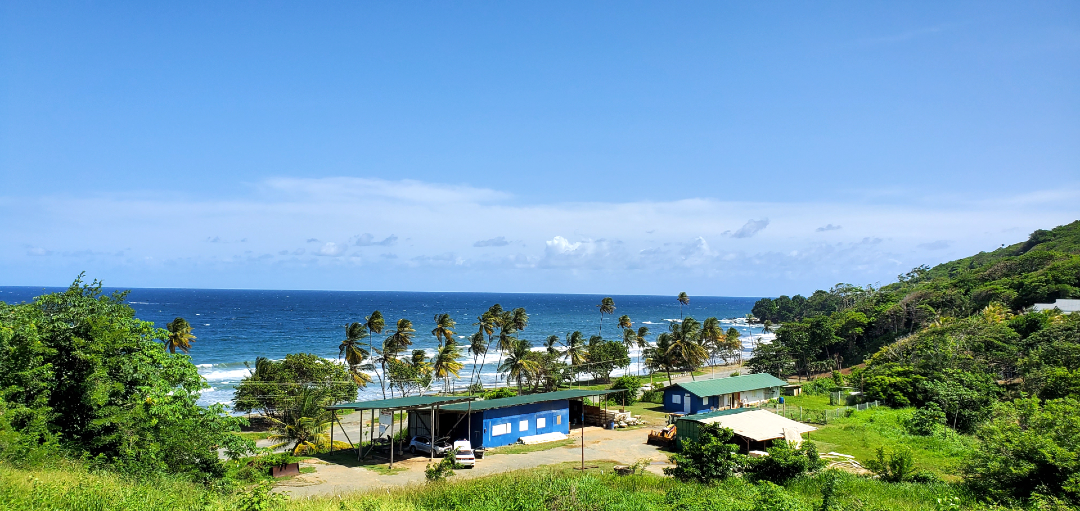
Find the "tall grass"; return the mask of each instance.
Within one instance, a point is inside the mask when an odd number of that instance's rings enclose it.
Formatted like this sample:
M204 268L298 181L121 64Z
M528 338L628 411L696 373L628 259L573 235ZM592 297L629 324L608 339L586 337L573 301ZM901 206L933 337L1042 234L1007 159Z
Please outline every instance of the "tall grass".
M270 503L266 509L309 511L363 510L368 511L475 510L507 511L610 510L639 511L685 509L748 511L761 510L810 511L820 505L824 475L795 479L784 488L749 483L737 477L712 485L680 482L655 475L616 476L607 462L597 468L582 473L563 465L480 478L334 496L299 499ZM135 482L112 474L90 472L75 463L30 471L0 465L0 509L16 511L31 510L129 510L133 511L242 509L243 498L211 491L191 483L161 479ZM954 485L891 484L841 473L837 487L844 510L913 510L935 509L936 499L958 494Z

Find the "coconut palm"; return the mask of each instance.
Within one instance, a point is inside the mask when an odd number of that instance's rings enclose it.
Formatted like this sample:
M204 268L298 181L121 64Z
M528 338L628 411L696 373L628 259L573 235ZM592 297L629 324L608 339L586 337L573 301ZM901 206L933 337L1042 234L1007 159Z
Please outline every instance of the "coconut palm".
M734 327L730 327L727 331L724 337L726 342L727 348L729 350L736 354L737 362L741 363L742 346L741 335L739 331Z
M566 348L564 354L565 358L569 361L570 365L575 367L579 366L587 361L587 344L583 334L579 331L575 331L567 336L564 344Z
M181 317L177 317L171 322L167 323L168 336L165 341L165 347L169 349L170 353L175 353L178 348L186 354L191 348L191 344L196 338L192 333L192 329L189 323Z
M672 354L672 334L665 332L657 336L656 345L646 350L646 364L653 370L660 370L665 371L670 385L672 384L671 371L677 365Z
M606 297L602 299L601 303L596 306L600 309L601 316L600 323L600 327L598 335L602 335L602 331L603 321L605 314L613 314L616 308L613 299L610 297Z
M434 320L437 326L432 330L432 335L435 336L440 346L442 346L443 342L453 342L454 330L456 323L448 314L443 313L434 316Z
M518 339L513 335L527 327L529 318L524 308L516 308L511 311L506 311L501 309L495 316L495 323L499 330L499 334L498 349L500 353L499 366L502 367L502 362L503 354L513 348L514 344Z
M631 328L624 329L623 343L627 350L627 353L630 353L637 343L637 336L635 331ZM629 374L629 366L627 366L624 374L627 375Z
M361 370L364 368L364 361L370 356L370 352L364 348L363 339L368 336L364 325L360 323L354 322L346 327L346 339L342 341L339 347L339 359L343 357L348 365L350 374L355 382L362 388L366 386L371 380L369 376Z
M550 335L544 343L544 347L545 347L548 354L556 357L559 353L556 345L560 344L559 339L557 335Z
M527 340L521 339L515 339L511 344L510 348L505 355L505 359L500 365L498 371L507 374L507 382L511 377L517 381L519 396L522 392L523 382L540 369L540 363L532 356L531 345Z
M369 353L374 353L375 349L372 344L373 334L381 334L385 326L385 321L382 314L379 310L374 310L370 316L365 317L364 325L368 332L368 346ZM378 371L374 371L379 378L381 388L384 400L386 397L386 392L385 381L382 375ZM383 373L385 375L385 366ZM374 368L374 360L373 362L373 370Z
M477 361L481 355L486 355L487 347L483 333L477 332L470 336L470 345L467 352L473 356L472 371L470 375L470 389L473 384L473 377L476 373Z
M456 343L451 340L439 347L432 361L432 369L434 377L443 379L444 383L444 393L450 393L450 377L457 378L463 366L458 360L461 355L460 349Z
M686 292L679 292L677 299L680 304L680 317L683 318L683 306L689 304L690 299Z
M700 341L703 346L708 351L711 358L720 353L726 344L721 341L724 337L724 333L717 317L709 317L702 324L700 336Z
M623 329L632 328L632 321L628 315L621 315L618 320L618 326Z
M328 431L331 426L331 414L325 408L327 399L325 390L306 387L300 392L291 408L284 413L281 419L269 417L274 431L268 438L278 443L270 447L275 449L292 443L291 453L295 456L307 453L317 453L328 449L330 445ZM334 448L348 448L350 444L343 442L334 442Z
M486 355L489 350L493 335L496 327L497 314L502 312L500 304L495 304L487 311L477 318L477 323L472 324L479 327L478 332L474 335L487 336L488 340L481 353L482 357L480 366L476 367L474 359L474 365L477 381L482 383L480 376L483 367L486 363Z
M669 327L671 338L671 345L668 352L674 355L675 359L681 363L690 370L692 380L696 380L693 374L694 369L700 366L707 358L707 351L700 345L700 324L690 316L679 323L671 323Z
M647 338L650 332L647 326L642 326L638 328L635 337L636 343L639 350L638 361L639 375L640 373L642 355L649 346Z
M399 353L404 351L412 344L412 340L415 335L415 330L410 320L402 318L398 320L395 331L386 339L387 347L391 348Z

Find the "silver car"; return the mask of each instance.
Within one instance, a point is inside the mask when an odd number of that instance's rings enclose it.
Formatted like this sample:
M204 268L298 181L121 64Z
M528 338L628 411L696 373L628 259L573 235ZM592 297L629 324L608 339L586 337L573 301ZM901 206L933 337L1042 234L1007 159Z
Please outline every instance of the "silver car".
M431 453L431 445L429 437L425 436L417 436L412 439L408 449L411 454L416 454L417 452L421 452L429 454ZM450 450L451 446L444 440L436 440L435 445L434 454L438 456L442 456Z

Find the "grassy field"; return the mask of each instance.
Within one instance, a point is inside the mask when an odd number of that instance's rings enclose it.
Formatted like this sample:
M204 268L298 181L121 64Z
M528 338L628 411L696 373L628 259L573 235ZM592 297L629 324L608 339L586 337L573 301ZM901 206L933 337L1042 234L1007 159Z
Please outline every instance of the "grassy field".
M129 510L133 511L254 509L310 511L351 510L431 510L454 509L498 510L628 510L637 511L687 509L747 511L811 511L820 505L826 474L797 479L783 487L750 483L736 477L711 486L680 482L650 474L630 476L614 476L610 463L600 462L597 468L582 473L572 468L572 464L515 472L465 481L450 481L396 489L307 499L268 501L257 492L219 493L194 484L162 478L142 481L128 480L115 475L89 472L75 463L27 471L0 464L0 508L13 511L34 510ZM892 484L839 473L836 490L843 509L912 511L936 508L937 499L960 495L954 486L946 484ZM963 496L961 509L973 509L971 501Z
M514 444L485 450L485 456L489 455L510 454L523 454L533 452L544 451L564 446L574 445L578 438L572 437L564 440L531 445L519 444Z

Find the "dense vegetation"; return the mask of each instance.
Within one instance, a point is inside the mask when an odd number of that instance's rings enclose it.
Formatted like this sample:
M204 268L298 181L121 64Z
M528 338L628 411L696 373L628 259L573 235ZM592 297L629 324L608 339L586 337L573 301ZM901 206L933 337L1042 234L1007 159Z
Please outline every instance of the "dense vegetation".
M170 342L170 332L134 318L134 311L123 303L124 294L103 295L97 282L88 285L78 279L66 292L43 295L31 303L12 305L0 303L0 459L13 463L28 463L62 454L131 474L171 473L201 480L221 477L226 470L217 450L223 448L234 457L251 451L254 445L234 434L243 420L226 414L221 406L202 407L195 405L200 391L208 387L187 355L170 353L164 345Z
M968 483L984 495L1007 500L1026 501L1037 495L1052 495L1080 505L1080 443L1076 442L1077 423L1066 415L1080 397L1080 314L1028 310L1031 305L1080 295L1080 225L1080 221L1048 231L1037 231L1025 242L930 268L923 266L899 277L899 282L878 289L841 285L803 297L763 299L754 306L755 316L781 322L775 342L759 346L747 363L754 371L806 377L865 361L865 366L855 368L845 380L868 398L897 407L917 407L911 430L930 434L939 427L976 435L981 442L963 468Z

